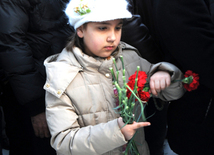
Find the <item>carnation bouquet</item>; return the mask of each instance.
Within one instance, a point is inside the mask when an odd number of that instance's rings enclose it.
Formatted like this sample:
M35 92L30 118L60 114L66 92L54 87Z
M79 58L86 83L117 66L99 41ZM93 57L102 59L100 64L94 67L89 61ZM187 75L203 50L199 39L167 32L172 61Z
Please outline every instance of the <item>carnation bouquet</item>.
M142 118L142 121L146 121L146 118L144 113L144 109L146 104L151 96L149 92L149 83L145 80L147 79L147 75L144 71L140 71L140 67L138 65L135 73L129 77L129 79L128 83L126 82L125 69L124 65L123 58L121 55L120 57L122 64L123 73L122 75L123 85L119 86L118 82L119 72L114 58L113 57L113 62L115 66L116 70L116 76L114 73L113 68L110 68L111 73L113 78L114 92L114 93L117 98L117 107L115 107L115 109L120 115L122 117L125 124L124 126L127 124L132 124L134 121L137 122ZM199 84L198 80L199 80L198 74L193 73L193 72L189 70L184 74L185 78L181 80L175 80L170 82L173 82L171 83L180 81L184 83L184 88L185 88L189 91L193 90L197 88ZM125 150L124 149L124 154L126 155L130 154L131 155L138 155L140 154L137 148L136 141L135 143L134 138L137 132L134 135L131 140L129 140ZM140 110L140 114L137 113L138 110Z

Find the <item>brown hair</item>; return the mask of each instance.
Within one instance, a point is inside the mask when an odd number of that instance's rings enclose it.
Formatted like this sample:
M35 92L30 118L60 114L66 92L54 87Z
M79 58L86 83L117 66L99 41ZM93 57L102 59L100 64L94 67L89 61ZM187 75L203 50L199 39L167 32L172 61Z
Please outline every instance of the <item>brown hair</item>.
M73 47L75 47L75 46L79 48L83 51L84 51L84 47L83 38L81 38L78 36L76 30L75 33L70 37L68 42L66 46L66 50L69 51L73 52ZM86 29L87 27L87 23L83 24L83 29Z

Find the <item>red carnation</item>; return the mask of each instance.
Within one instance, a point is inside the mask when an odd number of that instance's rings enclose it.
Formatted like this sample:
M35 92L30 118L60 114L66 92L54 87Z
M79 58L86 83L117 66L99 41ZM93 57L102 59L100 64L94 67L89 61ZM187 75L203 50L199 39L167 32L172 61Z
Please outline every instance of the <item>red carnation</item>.
M127 87L127 96L129 99L132 93ZM131 83L127 83L127 84L133 91L134 87L134 84L130 82Z
M150 94L148 92L142 91L146 82L147 76L147 74L143 71L139 71L138 73L138 77L137 88L138 94L141 99L141 100L145 101L149 101L148 100L150 96ZM137 74L137 70L134 74L129 77L129 82L127 84L132 90L134 89L136 74ZM130 98L131 94L132 94L130 90L128 88L127 91L127 97Z
M187 91L191 91L197 89L197 88L199 85L199 78L198 74L194 73L190 70L188 70L186 71L184 77L185 75L185 79L181 81L185 84L183 85L184 87Z
M144 87L145 82L146 84L147 74L143 71L139 71L138 76L138 84L137 82L138 87L142 87L140 88ZM130 86L135 84L135 80L137 72L136 70L135 73L129 77L129 80L128 85Z
M150 97L150 93L148 92L146 92L142 90L138 91L139 96L142 101L146 101L147 102L148 101Z

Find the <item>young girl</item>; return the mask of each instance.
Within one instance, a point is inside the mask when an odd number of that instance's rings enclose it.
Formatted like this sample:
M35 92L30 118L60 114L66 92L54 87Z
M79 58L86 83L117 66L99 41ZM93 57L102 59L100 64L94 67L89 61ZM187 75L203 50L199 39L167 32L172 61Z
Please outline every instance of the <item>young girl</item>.
M150 125L149 121L130 124L124 126L123 120L113 109L116 105L112 82L112 76L109 67L114 67L112 58L115 58L117 66L120 71L119 80L119 84L122 85L122 64L119 57L123 55L126 72L126 78L133 74L138 66L147 73L150 83L150 90L152 94L164 100L173 100L183 96L184 90L181 83L177 82L170 85L170 80L180 79L184 76L176 67L171 64L164 62L159 63L154 65L142 58L136 53L136 49L120 41L123 19L133 16L127 10L127 4L126 0L71 0L66 9L70 24L75 27L76 33L66 47L60 54L52 56L46 59L45 63L47 74L47 80L44 88L46 91L46 116L51 135L51 146L61 155L99 155L103 154L108 155L117 155L122 154L125 145L132 137L138 128L139 130L135 138L140 144L138 147L140 154L149 155L148 147L144 137L144 131L142 127Z

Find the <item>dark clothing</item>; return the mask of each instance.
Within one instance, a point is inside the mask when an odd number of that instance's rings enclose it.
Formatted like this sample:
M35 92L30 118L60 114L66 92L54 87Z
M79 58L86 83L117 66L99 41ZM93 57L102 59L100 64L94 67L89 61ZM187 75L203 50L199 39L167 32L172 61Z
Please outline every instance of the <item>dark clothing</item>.
M1 108L0 111L0 155L2 155L3 141L3 136L2 132L3 128L3 121L2 123L3 116ZM1 85L0 87L0 94L1 92ZM1 99L0 101L0 106L1 104ZM0 95L1 97L1 93Z
M50 0L0 0L0 65L3 70L3 74L1 74L1 82L4 88L3 91L3 101L4 99L3 107L6 123L6 131L10 141L10 155L17 155L21 154L28 155L50 155L55 154L55 151L51 148L49 139L35 137L32 126L31 117L41 113L45 111L45 91L42 89L46 79L45 69L43 63L44 59L53 54L59 53L65 46L69 36L71 36L74 29L67 24L67 18L63 11L66 6L66 3L70 0L60 0L56 1Z
M214 107L212 98L214 93L214 48L214 25L212 21L213 18L212 13L214 11L209 9L213 7L208 0L151 0L153 1L146 0L142 1L137 1L138 10L141 10L141 16L150 15L144 21L149 28L152 35L161 49L165 56L164 60L172 63L176 65L184 72L191 69L194 72L199 74L200 78L200 85L197 90L191 92L187 92L180 100L174 101L169 105L168 114L168 135L167 135L169 144L172 150L180 155L190 154L199 155L203 154L210 155L214 154L214 122Z
M2 99L4 110L4 115L6 123L6 134L7 134L10 141L10 147L9 149L10 155L56 155L55 150L50 147L50 138L39 138L35 136L33 128L32 128L30 116L28 112L25 108L25 107L19 105L14 95L11 90L10 86L6 86L4 90L4 95L3 93ZM17 116L15 117L10 117L12 116Z
M129 44L138 49L139 52L142 57L152 63L157 63L163 60L161 53L157 47L157 46L155 43L155 42L151 36L148 29L142 22L140 15L133 15L133 18L128 20L125 20L123 26L121 40Z
M0 5L0 62L3 69L17 99L20 105L24 105L29 109L31 117L45 111L44 110L45 100L45 91L43 90L43 86L46 79L45 70L43 64L45 58L53 54L59 53L66 44L67 39L72 33L72 29L67 23L67 19L63 11L66 4L67 0L54 1L50 0L24 0L20 1L14 0L1 0Z
M164 147L163 149L164 141L166 136L167 130L166 125L167 127L167 121L166 116L167 114L168 102L161 103L164 102L157 99L156 100L157 104L159 108L157 109L152 98L151 97L148 103L148 106L146 106L145 110L147 118L147 121L151 123L151 126L144 128L145 134L145 138L148 144L150 151L150 155L164 155ZM160 108L162 109L158 110Z

